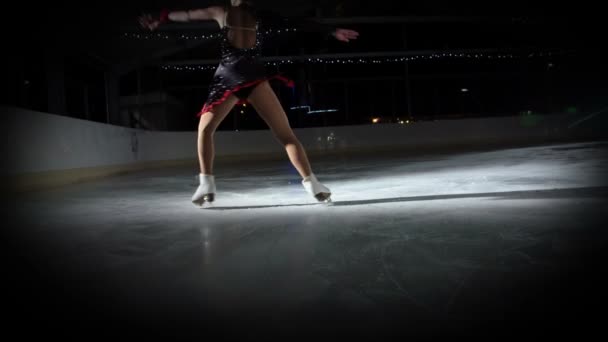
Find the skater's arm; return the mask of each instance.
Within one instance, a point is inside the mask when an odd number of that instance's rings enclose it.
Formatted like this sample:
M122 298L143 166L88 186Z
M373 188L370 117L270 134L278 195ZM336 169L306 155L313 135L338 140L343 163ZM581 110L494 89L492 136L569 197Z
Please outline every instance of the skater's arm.
M154 18L148 14L139 18L139 21L142 26L150 30L154 30L161 25L168 22L184 22L204 20L216 20L219 24L224 14L224 8L220 6L213 6L203 9L181 10L170 11L168 10L162 10L157 18Z
M219 20L223 17L224 13L223 7L219 6L214 6L206 8L182 11L169 12L168 17L170 21L182 21L205 20Z
M338 40L345 42L352 40L357 39L359 33L353 30L338 28L325 24L313 19L297 17L285 17L273 11L265 11L261 13L262 19L268 23L272 27L277 27L295 29L306 32L311 32L320 33L327 36L331 36Z

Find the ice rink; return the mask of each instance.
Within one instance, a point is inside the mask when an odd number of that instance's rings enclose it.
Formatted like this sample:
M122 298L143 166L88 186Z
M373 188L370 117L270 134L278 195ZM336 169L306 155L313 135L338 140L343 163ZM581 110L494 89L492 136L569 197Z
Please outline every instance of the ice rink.
M376 336L387 334L426 336L468 334L487 329L501 336L531 327L534 332L555 334L583 323L582 336L599 327L595 325L606 305L604 257L608 240L604 222L608 212L608 141L531 146L494 150L411 155L401 152L310 158L315 174L333 193L333 205L317 204L303 189L300 178L288 160L216 164L217 193L214 208L200 210L189 201L197 186L195 168L179 167L151 170L21 195L3 207L14 225L6 229L9 258L14 261L9 282L17 289L9 293L18 316L36 322L35 327L69 335L76 324L98 333L113 331L111 336L204 336L211 331L230 336L285 332L287 340L309 333Z

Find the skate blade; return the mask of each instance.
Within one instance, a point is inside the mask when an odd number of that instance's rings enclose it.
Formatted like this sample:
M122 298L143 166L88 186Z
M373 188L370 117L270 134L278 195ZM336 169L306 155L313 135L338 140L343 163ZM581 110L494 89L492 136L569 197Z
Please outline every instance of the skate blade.
M213 208L214 206L213 202L205 202L199 207L202 209L206 209Z
M331 193L319 193L315 195L315 198L320 202L330 203L331 201Z
M201 199L194 201L192 201L192 203L202 209L210 208L213 207L214 195L215 194L207 194L209 195L204 195Z
M214 206L213 202L201 201L197 201L199 202L193 202L193 204L197 207L201 209L205 209L214 207Z

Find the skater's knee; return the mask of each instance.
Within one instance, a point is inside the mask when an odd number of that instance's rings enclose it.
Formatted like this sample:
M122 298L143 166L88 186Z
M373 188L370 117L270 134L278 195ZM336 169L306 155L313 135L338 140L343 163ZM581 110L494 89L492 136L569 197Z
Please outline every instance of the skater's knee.
M291 145L295 145L299 144L299 141L295 135L291 134L288 134L284 135L276 135L276 137L280 144L281 144L284 146Z
M201 123L199 126L198 131L200 135L207 136L205 135L211 136L215 133L216 129L216 127L210 123Z

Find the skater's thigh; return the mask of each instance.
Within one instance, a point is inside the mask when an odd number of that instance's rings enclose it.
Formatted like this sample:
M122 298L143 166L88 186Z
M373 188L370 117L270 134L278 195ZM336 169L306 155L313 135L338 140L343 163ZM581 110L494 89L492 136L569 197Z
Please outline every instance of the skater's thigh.
M267 81L265 81L256 87L248 98L248 102L251 103L254 108L271 129L276 136L280 139L289 138L293 136L293 132L289 124L288 118L272 88Z
M231 95L223 102L215 106L209 111L202 114L200 118L199 125L199 129L204 129L209 131L214 132L223 120L238 101L238 97Z

